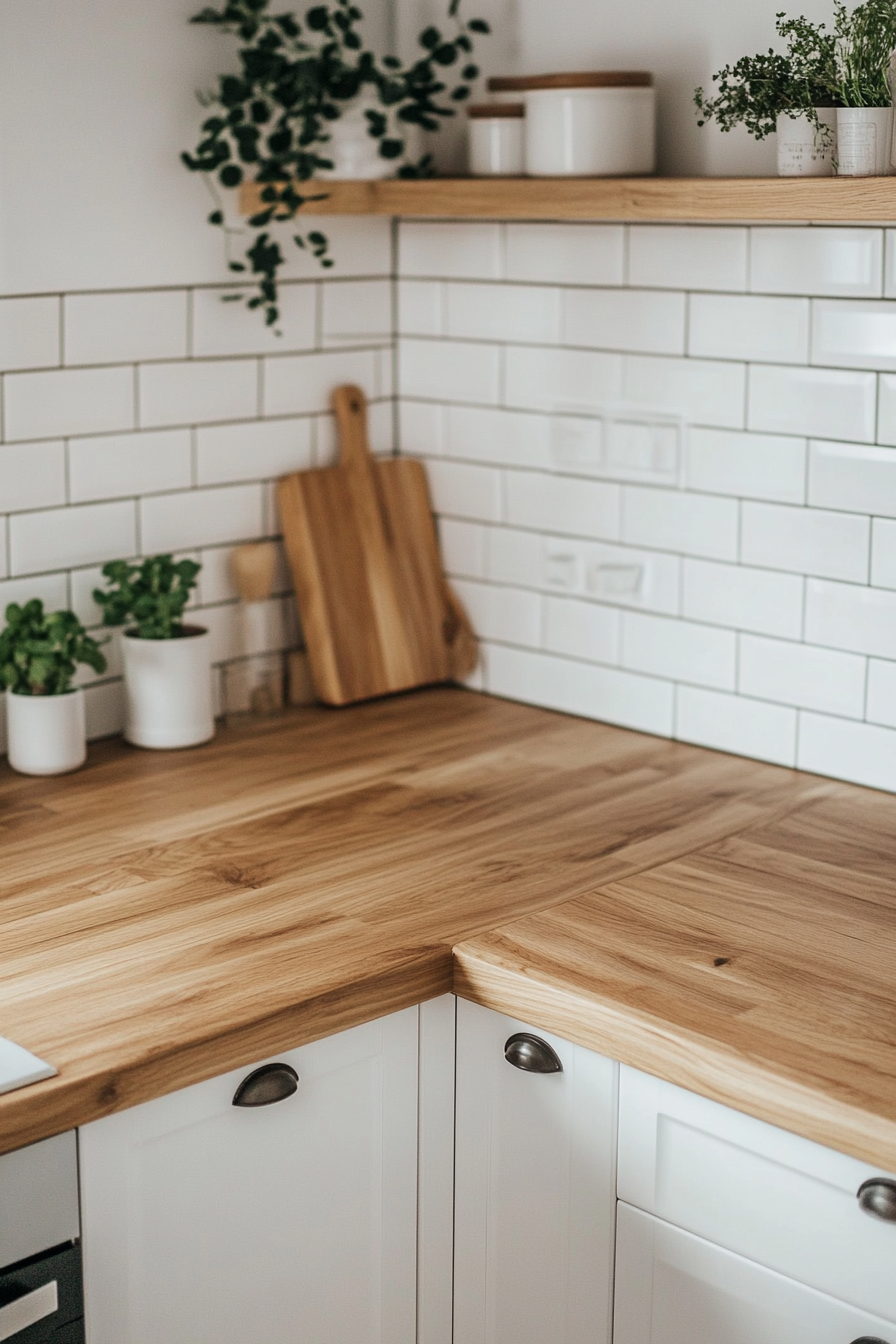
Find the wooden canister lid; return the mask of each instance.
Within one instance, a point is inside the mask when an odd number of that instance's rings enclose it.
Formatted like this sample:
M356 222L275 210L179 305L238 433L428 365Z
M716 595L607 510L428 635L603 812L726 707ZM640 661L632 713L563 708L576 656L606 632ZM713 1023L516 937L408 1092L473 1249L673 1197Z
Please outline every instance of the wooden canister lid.
M523 92L577 88L613 88L652 87L654 78L650 72L638 71L593 71L589 72L563 72L541 75L490 78L487 83L488 90L494 93Z
M475 104L467 107L467 115L472 119L515 118L522 118L525 114L525 106L522 102L518 103L509 103L500 103Z

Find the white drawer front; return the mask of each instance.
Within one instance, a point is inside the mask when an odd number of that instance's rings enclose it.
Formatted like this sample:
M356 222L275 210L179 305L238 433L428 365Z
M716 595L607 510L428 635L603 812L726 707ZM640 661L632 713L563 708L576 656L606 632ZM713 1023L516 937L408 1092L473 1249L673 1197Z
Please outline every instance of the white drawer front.
M863 1180L885 1174L863 1163L626 1067L620 1073L620 1100L618 1197L682 1228L863 1309L896 1321L896 1223L885 1223L861 1211L855 1195Z
M713 1245L620 1203L618 1207L615 1344L857 1344L870 1339L885 1344L896 1344L896 1326Z

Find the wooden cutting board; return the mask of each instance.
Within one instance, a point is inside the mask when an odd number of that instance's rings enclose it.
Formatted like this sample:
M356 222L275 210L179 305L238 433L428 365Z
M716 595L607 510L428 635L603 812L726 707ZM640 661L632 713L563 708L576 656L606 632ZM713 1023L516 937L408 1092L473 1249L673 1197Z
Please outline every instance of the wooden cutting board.
M477 663L477 645L469 620L444 577L423 464L412 459L373 459L367 440L365 395L355 386L342 386L332 394L342 448L337 466L295 473L280 480L278 496L284 540L293 575L298 606L317 694L326 704L341 705L467 675Z

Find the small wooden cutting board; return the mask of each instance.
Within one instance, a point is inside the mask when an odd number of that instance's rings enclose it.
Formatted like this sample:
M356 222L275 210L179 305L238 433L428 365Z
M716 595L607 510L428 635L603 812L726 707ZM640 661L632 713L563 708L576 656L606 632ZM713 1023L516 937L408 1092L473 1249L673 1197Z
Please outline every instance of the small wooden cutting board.
M357 387L343 385L332 394L342 448L337 466L291 474L280 481L278 495L284 540L293 575L296 595L316 691L324 703L341 705L465 676L477 665L477 642L463 607L445 580L423 464L410 458L373 459L367 440L365 394Z

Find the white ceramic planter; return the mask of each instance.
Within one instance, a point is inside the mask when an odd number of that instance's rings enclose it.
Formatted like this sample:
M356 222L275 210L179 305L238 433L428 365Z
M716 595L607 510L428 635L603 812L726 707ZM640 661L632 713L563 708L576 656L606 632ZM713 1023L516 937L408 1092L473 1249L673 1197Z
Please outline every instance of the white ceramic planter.
M468 148L469 170L473 176L517 176L522 174L524 166L524 107L522 103L478 105L468 108Z
M333 169L320 169L314 176L324 180L340 180L349 179L372 180L395 176L402 163L413 161L420 157L420 132L418 127L399 122L393 110L383 108L381 104L368 97L360 97L345 106L337 122L328 123L329 142L320 148L320 154L334 163ZM405 154L398 160L388 160L379 155L379 141L368 135L368 123L365 113L370 109L387 115L389 135L405 141Z
M837 173L841 176L873 176L888 175L892 172L891 155L893 132L893 108L841 108L837 110Z
M86 727L83 691L78 688L62 694L37 696L16 694L10 691L6 695L8 751L9 764L23 774L44 776L65 773L78 769L86 759Z
M527 174L535 176L599 176L652 174L655 170L655 90L651 87L572 87L532 90L525 93L525 165Z
M834 173L837 141L837 108L820 108L815 110L821 124L821 129L815 126L805 113L795 118L783 113L777 116L777 171L779 176L829 176Z
M209 740L215 735L212 698L210 635L203 628L186 626L184 636L168 640L142 639L128 632L121 634L126 696L125 738L135 745L157 749L189 747Z

